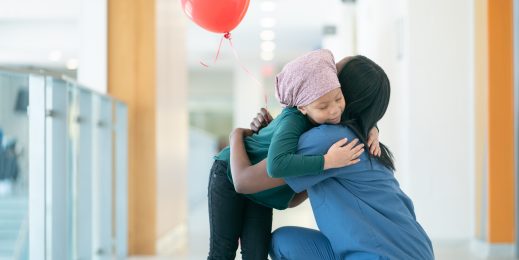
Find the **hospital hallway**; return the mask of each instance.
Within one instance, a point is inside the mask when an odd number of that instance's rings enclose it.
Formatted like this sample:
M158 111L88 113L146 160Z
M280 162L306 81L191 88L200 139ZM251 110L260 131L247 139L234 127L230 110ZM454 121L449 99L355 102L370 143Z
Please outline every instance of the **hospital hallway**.
M265 224L267 210L256 204L283 209L293 196L292 190L307 191L318 204L313 211L308 200L298 207L274 212L272 231L288 225L317 229L314 213L329 241L346 242L334 244L334 251L365 255L376 253L394 258L431 258L430 240L437 260L519 260L519 0L2 0L0 4L0 260L157 260L161 259L206 260L209 244L208 183L211 175L212 193L252 193L254 205L216 194L214 220L223 222L231 217L252 219L248 215L230 214L238 211L234 207L247 206L258 223ZM223 171L231 159L230 144L240 144L239 132L245 136L261 109L266 107L275 123L261 133L245 138L245 151L256 168L241 162L240 146L233 146L233 180L254 186L234 188ZM368 160L368 153L338 153L348 149L331 144L345 139L376 137L383 150L381 160ZM294 253L309 253L299 249L312 232L290 233L294 229L284 229L299 240L279 235L279 247L294 242ZM263 159L269 174L283 179L289 186L278 187L282 181L262 175L245 176L239 171L258 173ZM357 165L347 164L353 154L363 157ZM252 225L263 236L269 232L260 224ZM301 157L309 147L322 149ZM323 100L333 105L316 106ZM230 223L224 231L235 231Z

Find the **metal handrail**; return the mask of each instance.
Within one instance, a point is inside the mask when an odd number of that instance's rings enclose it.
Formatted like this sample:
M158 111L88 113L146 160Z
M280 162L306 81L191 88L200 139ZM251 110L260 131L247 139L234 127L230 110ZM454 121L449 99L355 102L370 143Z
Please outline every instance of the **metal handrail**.
M121 100L106 93L102 93L96 90L91 89L86 87L79 83L76 79L69 77L69 76L43 69L31 68L22 68L10 67L0 66L0 72L5 71L3 72L22 74L30 74L35 75L52 77L58 79L60 79L68 83L75 85L76 88L86 91L91 92L100 96L103 96L119 102L126 103Z

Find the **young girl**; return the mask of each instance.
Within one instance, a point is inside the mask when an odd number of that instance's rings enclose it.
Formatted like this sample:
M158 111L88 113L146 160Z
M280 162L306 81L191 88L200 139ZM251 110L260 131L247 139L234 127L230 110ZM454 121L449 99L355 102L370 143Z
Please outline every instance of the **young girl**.
M210 227L210 250L208 259L234 259L240 238L243 259L267 259L272 221L272 208L286 209L295 194L281 179L266 180L267 176L253 180L264 190L265 186L260 184L268 182L268 190L248 195L237 194L244 191L238 186L233 186L234 171L244 174L267 168L269 176L278 178L290 176L318 175L327 169L342 167L359 162L357 158L363 151L363 144L355 146L357 140L345 146L347 140L342 140L334 144L325 155L300 155L296 154L299 137L312 127L321 124L339 124L345 107L345 101L340 89L335 62L329 50L316 50L296 59L286 65L276 79L276 96L285 107L279 116L257 134L247 137L242 145L250 158L246 163L231 157L233 147L227 147L217 155L211 171L208 194Z

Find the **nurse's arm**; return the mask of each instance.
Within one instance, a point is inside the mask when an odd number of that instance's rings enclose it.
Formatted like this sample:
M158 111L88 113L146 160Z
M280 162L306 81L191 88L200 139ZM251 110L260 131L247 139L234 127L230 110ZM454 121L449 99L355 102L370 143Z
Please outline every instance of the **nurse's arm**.
M252 134L252 130L248 129L237 128L230 134L230 165L234 186L237 193L248 194L256 193L262 191L283 185L285 184L284 180L279 178L270 178L267 173L266 166L266 161L265 159L254 165L252 165L246 152L243 140L244 137Z
M307 191L305 189L305 191L295 194L295 195L290 202L289 201L288 207L291 208L295 207L299 205L307 199L308 197Z

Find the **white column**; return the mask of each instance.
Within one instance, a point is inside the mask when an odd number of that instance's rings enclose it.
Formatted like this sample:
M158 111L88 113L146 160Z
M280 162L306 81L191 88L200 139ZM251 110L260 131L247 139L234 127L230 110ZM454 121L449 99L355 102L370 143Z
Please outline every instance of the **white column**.
M79 23L80 37L79 45L80 43L79 53L78 81L85 86L103 94L107 93L107 5L107 0L81 0Z
M157 183L157 220L156 224L157 244L157 254L161 255L170 254L183 248L187 240L187 178L189 127L187 97L188 99L186 33L185 15L182 11L178 1L156 0L157 32L156 50L157 64L156 115Z
M252 120L260 110L260 108L265 106L263 87L259 85L256 81L262 82L260 71L260 64L244 63L244 64L252 75L247 74L237 63L234 68L234 90L233 94L234 104L233 113L234 119L233 126L238 127L249 128Z

